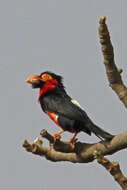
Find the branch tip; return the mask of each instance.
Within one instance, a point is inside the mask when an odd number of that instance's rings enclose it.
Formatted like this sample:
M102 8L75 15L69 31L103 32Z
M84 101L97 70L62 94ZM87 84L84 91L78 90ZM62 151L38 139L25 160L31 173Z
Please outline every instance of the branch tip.
M40 133L40 135L43 136L41 137L46 136L47 132L45 129L42 129Z
M118 69L119 74L121 74L123 71L123 69L121 68Z
M99 151L95 150L93 153L94 158L96 159L101 156L102 152L101 154L101 151Z
M35 144L39 146L42 146L43 142L42 140L37 137L34 141L34 145Z
M25 147L29 145L28 141L29 140L25 139L23 145L23 147Z
M54 143L54 137L50 134L44 129L42 130L41 130L40 134L43 138L47 139L50 143Z
M106 20L106 16L101 16L99 24L100 23L101 24L105 24Z

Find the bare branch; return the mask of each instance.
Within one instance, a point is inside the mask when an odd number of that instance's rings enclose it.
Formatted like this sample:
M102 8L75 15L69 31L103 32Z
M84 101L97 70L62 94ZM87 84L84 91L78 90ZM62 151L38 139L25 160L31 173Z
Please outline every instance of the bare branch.
M111 162L106 158L100 154L98 154L97 152L95 153L98 163L100 164L113 176L116 181L121 187L123 190L127 190L127 179L123 174L121 170L118 162Z
M109 80L109 84L111 87L116 93L125 106L126 108L127 106L127 89L123 82L120 74L122 73L122 69L117 69L116 65L115 64L114 57L114 53L112 44L110 38L109 32L107 26L105 22L106 21L106 17L103 16L102 18L101 16L99 30L100 42L102 46L101 48L103 53L104 58L104 62L108 79Z
M69 161L75 163L86 163L91 162L95 159L93 154L95 150L96 151L100 151L102 155L110 155L121 150L125 148L127 148L127 131L123 133L116 136L110 141L102 141L95 144L91 144L78 142L75 144L75 148L72 147L70 143L59 140L56 141L51 147L47 148L48 147L43 147L42 141L39 139L35 140L33 144L29 144L27 140L25 140L23 146L27 151L41 156L45 156L48 160L55 161Z
M40 156L45 156L46 159L52 161L56 162L59 161L69 161L73 163L79 162L77 163L79 163L83 162L81 158L79 157L74 153L68 153L58 152L53 148L49 147L51 148L43 147L41 143L42 142L39 138L32 144L31 144L26 140L24 140L24 142L23 146L26 150L27 151Z

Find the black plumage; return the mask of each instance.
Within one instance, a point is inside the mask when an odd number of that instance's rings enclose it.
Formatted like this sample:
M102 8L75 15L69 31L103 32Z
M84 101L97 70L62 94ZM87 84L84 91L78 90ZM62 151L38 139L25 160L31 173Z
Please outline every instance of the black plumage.
M75 133L82 131L90 135L93 133L98 137L104 139L109 140L113 138L113 135L110 134L94 124L83 109L81 108L79 104L70 97L66 92L62 81L62 77L53 73L49 72L45 72L40 74L40 82L36 83L35 87L39 87L40 88L40 92L39 101L42 108L44 112L51 116L52 119L65 131L67 131ZM30 82L33 86L34 88L34 83ZM53 116L53 118L51 114L55 114Z

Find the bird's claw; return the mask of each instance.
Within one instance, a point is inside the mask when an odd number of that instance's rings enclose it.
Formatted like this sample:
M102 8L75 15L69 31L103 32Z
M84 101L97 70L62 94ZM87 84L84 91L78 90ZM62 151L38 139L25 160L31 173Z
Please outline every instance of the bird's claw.
M53 134L54 140L59 139L60 139L60 135L56 133L54 135Z
M57 134L56 132L53 136L54 140L54 144L58 138L59 141L61 138L59 131Z
M75 143L77 142L78 138L73 138L69 140L69 142L74 149L75 147Z

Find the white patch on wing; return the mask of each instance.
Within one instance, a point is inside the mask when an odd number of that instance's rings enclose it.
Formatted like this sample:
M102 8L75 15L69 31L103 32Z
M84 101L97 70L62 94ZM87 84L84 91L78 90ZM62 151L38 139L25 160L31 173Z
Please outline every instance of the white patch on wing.
M60 116L56 115L55 118L56 121L58 121L58 117Z
M76 100L72 99L71 98L71 102L77 106L81 109L84 110L81 106Z

